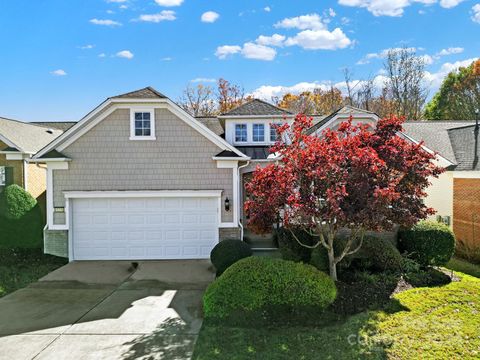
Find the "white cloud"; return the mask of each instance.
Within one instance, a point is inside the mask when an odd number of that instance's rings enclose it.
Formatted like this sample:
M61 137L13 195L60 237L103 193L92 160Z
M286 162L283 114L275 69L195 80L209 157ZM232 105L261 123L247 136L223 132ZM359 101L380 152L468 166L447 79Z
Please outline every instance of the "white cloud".
M67 75L66 71L65 71L62 69L58 69L51 72L51 74L55 76L65 76Z
M174 59L171 57L165 57L160 60L164 61L171 61Z
M335 13L334 9L330 8L328 10L328 15L331 17L335 17L336 15L336 11Z
M449 48L443 49L435 55L438 56L446 56L454 54L459 54L463 52L464 50L464 48L460 47L451 47Z
M265 8L264 6L264 11L266 12L270 12L271 10L270 6L266 6Z
M97 25L108 26L112 26L112 27L116 26L120 26L123 25L119 22L113 20L107 19L97 19L95 18L90 20L90 23Z
M426 5L431 5L437 3L437 0L339 0L338 3L345 6L365 8L375 16L389 16L398 17L403 15L404 9L415 3L420 3ZM440 5L444 8L453 8L464 0L440 0Z
M161 6L168 7L180 6L183 2L183 0L155 0L156 3Z
M168 10L164 10L159 13L155 14L144 14L139 16L138 21L149 22L158 23L164 21L172 21L176 20L175 11Z
M330 32L326 29L320 30L305 30L292 37L288 38L285 43L285 45L290 46L297 45L308 50L332 50L345 48L352 44L352 42L339 27Z
M457 61L453 63L448 62L443 64L437 72L432 73L427 71L425 74L426 79L430 84L431 88L435 90L439 88L443 80L447 74L461 67L466 67L468 66L479 58L471 58L465 60Z
M286 18L275 24L274 27L279 28L284 28L288 29L295 28L300 30L313 29L319 30L325 28L325 26L322 22L320 15L314 13L312 14L304 15L290 18Z
M107 3L124 3L128 1L129 0L106 0Z
M244 57L248 59L251 59L267 61L271 61L275 58L277 53L276 50L270 47L250 42L245 43L241 52Z
M199 77L201 78L196 78L191 80L192 83L212 83L216 82L216 79L214 78L205 78Z
M440 0L440 6L444 8L451 8L455 7L463 1L465 0Z
M256 40L256 43L261 45L270 46L274 46L279 47L283 46L283 42L285 41L286 37L286 36L278 34L274 34L271 36L260 35Z
M204 12L201 16L201 21L207 23L214 23L220 16L219 14L213 11L206 11L208 12Z
M100 58L105 58L106 56L106 54L105 53L101 53L97 56Z
M230 55L236 54L241 52L242 48L240 46L236 45L225 45L217 47L215 54L219 59L225 59Z
M83 50L87 50L92 49L96 46L95 45L89 44L86 45L78 47Z
M119 9L124 10L128 8L128 6L126 5L121 5L119 8Z
M396 47L398 48L390 48L384 49L377 53L370 53L365 56L356 63L358 65L362 65L370 63L370 60L375 59L382 59L386 58L389 52L392 51L399 51L405 49L408 51L412 52L416 52L418 50L422 50L421 48L411 47L406 48L402 48Z
M475 22L480 23L480 2L472 7L472 20Z
M127 50L123 50L116 53L116 57L129 59L130 61L134 56L134 55L131 51Z

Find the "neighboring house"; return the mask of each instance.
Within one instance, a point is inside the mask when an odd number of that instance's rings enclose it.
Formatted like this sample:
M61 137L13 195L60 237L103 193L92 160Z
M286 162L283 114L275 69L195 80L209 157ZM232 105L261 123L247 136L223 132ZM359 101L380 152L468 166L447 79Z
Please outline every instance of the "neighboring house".
M38 152L31 161L44 164L47 168L47 226L45 230L45 252L75 260L185 259L208 258L211 250L219 240L243 237L245 222L243 204L246 197L244 186L257 166L263 166L275 160L269 149L277 138L276 125L293 122L295 114L260 100L253 100L217 117L192 117L168 98L151 87L109 98L93 110L75 125ZM334 127L351 116L357 121L374 123L379 119L376 114L351 107L345 107L326 117L315 117L311 133L319 134L327 127ZM440 158L444 166L454 165L452 161Z
M30 163L28 161L36 152L62 134L63 130L58 128L64 128L73 124L71 123L28 123L4 118L0 118L0 192L6 186L13 184L17 184L29 192L36 198L42 195L46 189L46 169Z
M408 122L404 124L405 132L408 136L418 141L424 141L426 147L436 152L450 163L445 173L432 181L432 185L429 189L429 197L426 202L438 211L437 216L441 217L443 221L452 226L458 240L468 247L480 248L480 166L479 162L480 150L479 125L472 121L424 121L422 122Z

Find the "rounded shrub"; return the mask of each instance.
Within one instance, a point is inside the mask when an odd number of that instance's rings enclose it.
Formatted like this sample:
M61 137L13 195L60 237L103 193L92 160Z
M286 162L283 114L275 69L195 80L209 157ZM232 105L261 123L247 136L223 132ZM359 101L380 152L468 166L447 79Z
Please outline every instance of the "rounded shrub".
M430 221L422 221L415 225L410 229L402 229L399 233L399 248L402 252L406 252L413 260L424 266L443 266L450 260L454 253L455 249L455 237L451 229L444 224Z
M299 229L298 230L291 230L283 228L280 228L277 232L277 236L279 248L281 255L284 260L289 260L297 262L303 262L308 263L310 260L312 252L312 249L306 247L301 245L295 238L292 234L293 231L295 235L302 243L310 246L313 245L314 241L313 237L304 231Z
M44 219L40 207L35 199L30 194L20 187L16 185L8 185L0 195L0 248L16 249L17 248L40 248L42 245L42 235L44 224Z
M368 235L364 238L362 246L357 254L353 254L354 260L354 263L356 259L360 260L361 267L367 269L384 271L386 270L397 271L402 268L402 257L398 249L389 240L382 238Z
M13 184L6 187L0 195L0 216L13 220L17 220L23 217L37 205L37 201L26 191L18 185Z
M244 242L240 240L225 240L220 242L215 246L211 252L210 257L212 263L215 267L217 271L217 275L221 275L225 270L236 262L246 257L252 256L252 251L249 245Z
M209 318L224 318L234 315L246 315L260 311L268 311L274 309L289 309L310 308L323 309L332 304L336 296L336 288L334 282L329 276L310 265L283 260L263 257L251 257L241 260L230 267L227 271L208 287L203 299L205 316Z
M327 249L324 246L320 245L313 249L313 250L311 254L310 264L312 265L319 270L328 273L329 271L329 262Z

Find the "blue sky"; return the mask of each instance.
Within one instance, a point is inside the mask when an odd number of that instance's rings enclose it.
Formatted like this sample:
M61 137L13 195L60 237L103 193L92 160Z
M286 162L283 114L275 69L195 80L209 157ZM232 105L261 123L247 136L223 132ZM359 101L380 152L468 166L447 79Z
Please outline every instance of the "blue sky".
M177 101L187 83L201 80L207 83L221 76L243 86L246 92L267 99L284 92L310 89L332 83L342 87L342 68L349 67L355 79L362 80L373 76L381 83L382 53L385 49L404 46L416 48L418 54L424 56L427 63L427 77L433 92L448 71L477 57L480 49L480 0L347 0L325 1L316 0L274 1L244 0L240 1L202 0L4 0L0 5L0 116L30 121L78 120L107 97L150 85Z

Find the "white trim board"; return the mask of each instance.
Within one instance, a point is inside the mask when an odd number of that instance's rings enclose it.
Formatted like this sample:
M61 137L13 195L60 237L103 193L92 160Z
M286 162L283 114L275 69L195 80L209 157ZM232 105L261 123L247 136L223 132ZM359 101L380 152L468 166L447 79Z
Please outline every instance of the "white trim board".
M453 178L464 179L480 179L480 171L453 171Z
M140 191L67 191L63 192L66 199L75 198L130 198L153 197L221 197L222 193L222 190L169 190L147 191L138 190Z
M183 121L204 136L213 143L223 150L229 150L237 154L242 158L247 159L246 155L241 152L222 138L218 136L209 129L194 118L169 99L161 99L144 101L145 99L117 99L108 99L101 104L87 115L71 128L58 137L48 145L39 151L33 158L38 159L51 150L56 149L60 152L116 110L119 109L129 109L139 104L149 104L149 108L166 108ZM111 105L111 108L95 118L94 117Z

